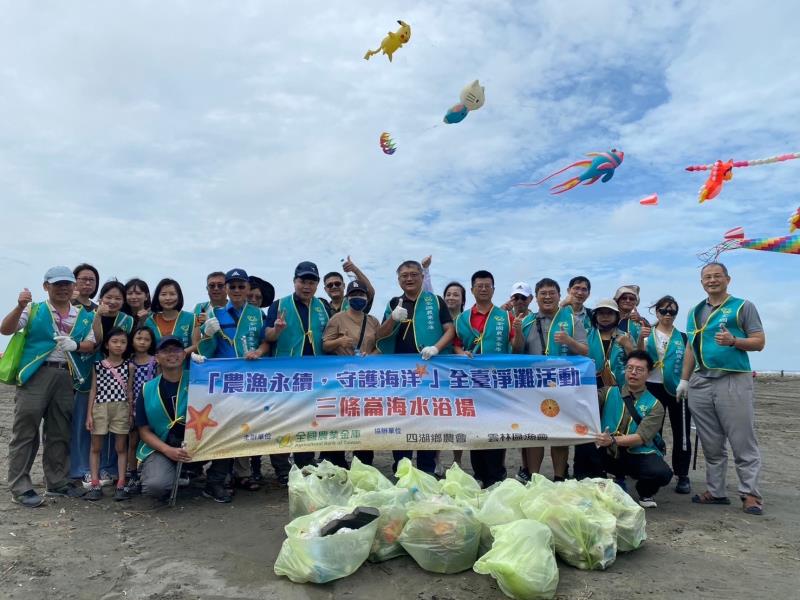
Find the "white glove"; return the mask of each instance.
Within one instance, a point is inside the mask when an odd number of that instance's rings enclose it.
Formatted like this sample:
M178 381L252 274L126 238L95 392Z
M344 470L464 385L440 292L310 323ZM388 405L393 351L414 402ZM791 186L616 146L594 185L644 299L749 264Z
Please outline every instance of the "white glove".
M202 364L206 361L206 357L200 354L196 353L192 352L194 353L191 353L191 361L194 363L198 364Z
M676 396L678 400L683 400L688 398L689 388L689 380L681 379L677 387L676 392Z
M217 318L213 317L207 319L204 325L204 329L203 330L206 336L210 337L214 335L222 329Z
M68 336L61 335L63 336L55 336L56 346L59 350L65 352L72 352L77 350L78 346L77 342Z
M408 320L408 311L403 307L401 299L391 313L391 317L394 321L399 322L403 322Z
M435 346L427 346L422 349L421 353L421 357L423 360L427 360L439 354L439 349Z

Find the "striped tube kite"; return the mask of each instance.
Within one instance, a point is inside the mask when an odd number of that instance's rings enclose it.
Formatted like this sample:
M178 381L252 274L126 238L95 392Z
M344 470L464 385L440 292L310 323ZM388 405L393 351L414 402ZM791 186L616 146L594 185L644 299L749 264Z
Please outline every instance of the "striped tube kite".
M732 180L733 168L738 168L763 165L792 160L800 158L800 152L780 155L761 159L738 161L730 160L723 162L720 159L709 165L695 165L686 167L686 170L691 172L698 171L710 171L709 177L700 189L698 197L700 203L713 199L720 193L725 182Z
M798 208L788 221L790 226L790 233L794 233L796 230L800 229L800 206Z
M743 227L738 227L725 232L723 242L704 252L698 254L698 258L705 264L716 261L721 254L729 250L742 249L747 249L782 253L800 255L800 234L776 237L752 238L746 238Z

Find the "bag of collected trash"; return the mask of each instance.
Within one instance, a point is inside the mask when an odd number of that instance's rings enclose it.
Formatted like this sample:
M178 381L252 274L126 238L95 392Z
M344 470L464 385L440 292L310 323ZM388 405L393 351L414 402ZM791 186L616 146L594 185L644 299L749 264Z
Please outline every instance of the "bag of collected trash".
M638 549L646 539L646 521L645 510L618 485L613 480L596 478L583 480L579 483L593 492L605 508L616 518L617 548L618 552L626 552Z
M526 485L526 489L530 491L532 490L538 492L550 489L557 484L539 473L532 473L530 481Z
M414 559L420 567L428 571L440 573L457 573L471 568L477 556L481 525L474 515L474 511L466 506L453 504L443 496L411 503L407 513L408 519L399 539L402 546Z
M483 523L489 526L499 525L526 518L520 507L520 502L526 497L526 489L524 485L515 479L506 479L493 488L484 499L480 509L477 513L477 518Z
M350 506L369 506L377 508L380 512L376 534L374 538L368 559L371 562L381 562L406 554L398 539L407 520L407 506L413 497L412 491L402 488L392 488L387 490L363 492L356 492L350 499Z
M353 485L349 478L347 470L336 466L324 459L318 466L309 465L300 469L293 465L290 471L288 484L289 510L291 518L313 513L321 508L334 505L345 506L354 490Z
M477 481L471 476L460 468L458 464L454 462L451 466L445 473L445 482L441 482L441 491L453 498L468 501L474 500L481 493L481 488Z
M490 550L475 562L473 569L476 573L490 575L497 581L500 588L507 596L519 600L550 599L554 597L559 579L559 575L555 557L553 537L549 527L534 520L523 519L491 528L494 542Z
M274 565L274 571L276 575L288 577L292 581L298 583L312 582L323 583L347 576L356 571L367 558L378 526L377 519L357 529L343 528L330 535L322 536L321 532L326 525L351 513L352 509L339 506L329 506L310 514L299 517L291 521L285 528L286 537Z
M394 487L390 480L383 475L378 469L370 465L366 465L359 460L357 456L353 456L349 472L349 478L355 488L359 490L370 491L389 489Z
M525 499L521 506L526 517L545 524L552 530L557 554L567 563L580 569L591 570L604 570L614 562L617 550L616 521L615 517L605 509L598 499L594 499L583 491L571 489L576 482L571 484L559 483L551 489Z
M434 476L415 468L409 458L404 457L399 461L395 475L397 479L396 487L404 488L417 491L423 494L436 495L441 494L441 484Z

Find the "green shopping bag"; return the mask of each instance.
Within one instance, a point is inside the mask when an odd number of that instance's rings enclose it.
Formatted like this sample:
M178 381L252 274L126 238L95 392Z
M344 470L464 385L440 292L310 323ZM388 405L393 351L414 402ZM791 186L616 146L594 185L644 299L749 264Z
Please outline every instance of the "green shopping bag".
M25 327L14 334L0 360L0 382L8 384L16 384L20 361L22 356L28 329L38 309L38 304L33 304Z

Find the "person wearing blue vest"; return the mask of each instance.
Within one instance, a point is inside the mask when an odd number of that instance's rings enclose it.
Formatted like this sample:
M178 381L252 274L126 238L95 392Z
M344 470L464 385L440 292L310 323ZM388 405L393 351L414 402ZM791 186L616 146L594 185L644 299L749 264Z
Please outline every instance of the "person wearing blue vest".
M687 398L706 461L706 491L692 498L693 502L701 504L731 504L726 492L727 453L726 440L730 445L734 456L744 513L763 515L763 502L758 483L761 467L761 458L754 427L754 398L752 373L747 352L762 351L766 343L764 330L755 306L749 301L731 296L728 292L730 277L724 264L712 261L701 269L701 283L708 296L689 312L687 327L688 343L684 357L682 376L676 391L677 398Z
M665 413L664 408L646 388L646 381L654 365L653 360L645 350L635 350L628 355L626 363L626 384L621 387L613 386L605 389L603 406L601 412L601 433L596 435L596 445L607 449L605 456L606 470L619 481L628 476L635 480L640 505L645 508L656 508L657 504L654 498L659 489L669 484L673 475L663 458L659 431L662 425Z
M315 297L320 280L319 271L315 263L308 261L302 261L297 266L294 273L294 293L273 302L268 311L264 324L266 341L272 345L274 357L302 357L323 355L323 335L329 319L328 314L322 301ZM319 457L347 469L344 451L321 452ZM314 459L314 452L295 452L294 463L299 469L312 463Z
M674 327L674 322L679 310L678 302L671 296L667 295L659 299L650 307L656 311L657 323L648 335L645 342L645 349L654 361L655 366L647 380L647 388L664 406L669 415L672 435L672 467L678 480L675 491L681 494L688 494L691 490L691 484L688 476L691 459L690 425L690 412L685 401L676 398L675 393L680 380L687 339L687 335Z
M73 378L80 376L74 368L82 353L94 354L95 340L92 328L94 313L71 304L76 279L69 267L60 266L51 268L45 273L43 287L49 298L45 302L33 303L31 292L26 288L19 294L17 304L0 323L0 335L10 335L25 329L25 341L19 361L13 420L8 453L8 482L13 502L29 508L40 506L44 501L34 489L30 474L41 440L45 441L42 460L47 496L81 497L85 492L82 487L69 481L69 452L74 401Z
M197 354L191 355L194 362L202 362L207 358L242 358L253 360L260 358L268 352L268 345L264 338L263 315L260 308L248 303L247 298L250 290L249 277L243 268L229 270L225 275L226 292L229 300L225 306L206 309L207 318L202 326ZM238 457L234 459L226 459L218 461L233 469L234 483L238 488L253 491L260 489L260 485L251 479L249 457Z
M559 307L560 297L560 286L554 279L544 278L536 283L534 291L538 309L530 324L527 336L524 332L529 317L520 316L514 319L513 325L512 348L514 353L552 356L565 355L586 355L588 351L586 340L586 333L582 321L575 319L570 306ZM534 447L522 449L522 466L516 477L522 481L529 481L531 472L539 473L544 456L544 447ZM554 480L561 481L567 477L569 446L551 446L554 474Z
M415 260L405 260L397 269L398 282L403 292L399 297L392 298L387 305L384 314L384 319L377 332L377 348L381 354L419 354L423 360L427 360L441 353L452 353L451 347L455 334L452 318L447 306L441 297L423 290L423 266ZM435 450L418 450L417 455L417 468L431 474L435 473ZM414 452L410 450L394 450L392 455L394 460L392 470L396 472L397 464L403 457L411 458Z
M513 332L509 313L494 305L492 301L494 292L494 277L489 271L479 270L471 276L471 291L476 302L471 309L463 312L456 320L456 337L454 348L457 354L477 355L498 354L506 354L510 352L510 345ZM476 479L486 488L506 478L505 449L470 450L470 459Z

